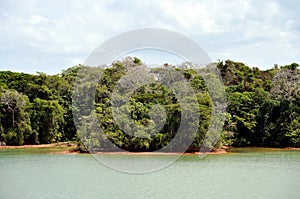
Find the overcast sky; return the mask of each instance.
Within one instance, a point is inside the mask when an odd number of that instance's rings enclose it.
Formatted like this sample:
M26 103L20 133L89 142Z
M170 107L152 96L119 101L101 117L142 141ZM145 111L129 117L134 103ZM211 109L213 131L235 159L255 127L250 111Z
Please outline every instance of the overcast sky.
M263 69L271 68L275 64L283 65L295 62L300 62L300 13L300 3L296 0L269 0L265 1L261 0L254 1L236 0L229 1L219 0L210 0L204 1L198 0L184 1L164 0L150 1L145 0L99 1L84 1L42 0L38 1L32 0L0 0L0 70L20 71L33 73L40 71L52 74L59 73L64 69L84 62L88 55L103 42L123 32L145 27L162 28L176 31L191 38L204 48L213 61L229 59L243 62L252 67L259 67Z

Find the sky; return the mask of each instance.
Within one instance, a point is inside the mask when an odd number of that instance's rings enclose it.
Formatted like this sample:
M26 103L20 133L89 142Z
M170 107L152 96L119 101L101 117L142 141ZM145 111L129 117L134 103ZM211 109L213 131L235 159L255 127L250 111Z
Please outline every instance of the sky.
M121 33L141 28L163 28L183 34L198 43L207 53L213 61L229 59L246 63L249 67L258 67L262 69L272 68L275 64L284 65L300 61L300 22L299 17L300 3L296 0L233 0L229 1L219 0L188 0L184 1L168 0L125 0L103 0L99 1L91 0L82 1L66 0L0 0L0 70L8 70L20 72L34 73L38 71L50 74L56 74L69 67L83 63L90 53L97 47L109 39ZM165 62L163 54L150 52L138 53L145 62ZM179 60L171 56L166 61L175 62Z

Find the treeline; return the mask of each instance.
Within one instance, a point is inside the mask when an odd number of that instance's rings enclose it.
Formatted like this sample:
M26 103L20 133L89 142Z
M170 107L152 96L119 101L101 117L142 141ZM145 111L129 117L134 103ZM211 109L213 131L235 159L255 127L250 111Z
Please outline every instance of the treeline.
M39 73L35 75L5 71L0 71L0 141L9 145L38 144L46 144L61 141L68 141L76 139L76 131L73 120L72 113L71 104L72 85L75 79L77 66L73 68L65 71L59 75L47 75L43 73Z
M74 124L72 108L72 97L81 97L72 95L78 71L91 68L81 65L70 68L57 75L48 75L41 73L34 75L4 71L0 72L0 141L10 145L37 144L51 143L61 141L78 141L81 150L100 150L109 149L109 142L125 150L136 151L153 151L167 146L174 138L180 127L183 114L191 114L195 111L193 98L186 98L180 101L172 89L162 83L152 82L146 85L142 85L133 91L130 98L121 94L131 87L117 87L125 84L121 79L130 71L144 66L143 62L136 58L125 58L124 60L114 62L111 67L92 69L102 73L102 79L89 87L95 87L96 92L93 100L95 110L86 110L78 120L81 124L77 131ZM273 69L262 71L257 68L250 68L242 63L227 60L216 63L226 89L227 104L226 121L217 144L221 145L244 146L300 147L300 110L299 95L300 72L296 63L280 67L275 65ZM163 71L167 71L171 74L178 73L183 75L195 93L200 117L196 135L191 135L194 139L191 143L190 149L197 149L202 143L209 126L213 104L208 87L199 71L185 63L178 66L173 66L166 64L160 69L150 69L164 83L165 78L174 85L180 81L179 76L170 77L162 76ZM118 113L129 113L130 117L114 118L112 104L118 103ZM102 134L85 127L94 125L97 122ZM80 104L73 103L73 109L76 113ZM186 108L184 113L180 110L183 102ZM190 139L183 135L180 140ZM117 93L112 101L112 93ZM183 92L189 89L182 88Z

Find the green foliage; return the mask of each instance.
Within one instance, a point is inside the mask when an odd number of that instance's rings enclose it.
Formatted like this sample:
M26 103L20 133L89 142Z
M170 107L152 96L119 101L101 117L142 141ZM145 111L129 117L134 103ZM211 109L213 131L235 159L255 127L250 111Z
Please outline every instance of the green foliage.
M25 142L26 144L27 139L31 136L32 130L31 132L30 120L28 110L29 112L29 101L27 96L21 94L14 90L6 90L0 94L0 105L1 113L0 117L1 127L1 135L0 139L8 144L15 145L21 145Z
M215 76L205 70L196 71L188 62L177 67L166 64L161 69L151 69L151 73L160 78L160 82L154 82L140 86L132 92L130 99L126 102L126 96L122 94L122 89L116 90L117 83L129 72L144 66L143 62L137 58L128 57L120 61L116 61L108 68L95 68L79 65L68 69L57 75L48 75L41 73L34 75L4 71L0 71L0 141L10 145L37 144L71 140L77 140L80 148L84 151L115 150L116 146L131 151L154 151L168 145L176 135L180 126L183 112L182 108L184 104L185 114L193 114L199 110L200 117L196 135L187 134L192 129L187 129L187 133L182 136L180 140L194 138L189 150L197 150L203 144L204 136L214 138L214 133L219 134L221 130L207 134L211 121L224 116L218 115L212 116L212 108L218 106L218 102L224 98L223 94L218 90L219 86ZM275 65L273 69L262 71L256 67L250 68L242 63L227 60L216 63L225 86L228 102L227 112L225 113L226 121L217 144L231 146L273 146L280 147L289 146L300 147L300 118L299 87L300 73L297 63L279 67ZM76 80L79 71L85 71L90 74L90 79L98 79L101 73L101 81L88 84L81 84L86 87L78 87L83 91L76 96L72 94ZM117 125L113 115L112 104L112 92L116 93L114 101L119 103L119 113L129 113L129 117L120 117ZM199 105L198 109L192 106L194 99L188 95L188 90L180 81L181 76L185 78L186 82L192 87ZM80 129L75 129L72 109L82 117L77 119L82 124ZM181 88L180 94L186 96L181 102L173 91ZM95 96L84 97L92 90L96 90ZM72 99L81 99L80 103L72 104ZM82 110L87 103L95 106ZM170 150L174 150L181 143L176 143ZM167 85L161 82L169 82L172 88ZM158 126L158 121L162 122L162 126ZM95 130L100 128L103 134ZM211 83L208 88L206 81ZM195 121L190 121L191 126ZM112 142L115 146L108 145ZM162 74L168 73L168 77ZM81 83L85 83L83 78ZM160 113L154 117L155 113Z
M228 118L225 124L223 140L230 141L232 145L236 145L243 146L247 145L258 146L273 146L277 147L292 146L300 146L298 141L299 133L297 125L299 113L299 77L298 63L284 66L280 69L276 66L272 70L261 71L257 68L250 69L242 64L228 61L217 63L224 81L227 88L229 102L228 107Z
M0 140L10 145L34 144L55 142L61 140L74 140L76 132L73 120L71 102L72 104L71 94L76 73L63 74L63 77L56 75L50 76L43 73L38 73L38 75L33 75L21 73L15 73L7 71L0 71L0 83L1 87L0 92L0 110ZM68 71L74 71L70 69Z
M63 115L64 111L60 104L59 106L58 101L52 100L45 100L37 98L33 101L32 108L33 108L31 120L32 127L34 132L38 135L39 141L42 144L52 143L55 142L60 141L62 137L62 133L60 131L59 133L60 126L63 122Z

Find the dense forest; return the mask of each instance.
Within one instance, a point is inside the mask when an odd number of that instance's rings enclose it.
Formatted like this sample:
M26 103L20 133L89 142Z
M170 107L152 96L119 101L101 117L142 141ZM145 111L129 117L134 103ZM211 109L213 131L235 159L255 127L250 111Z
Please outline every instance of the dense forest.
M90 70L91 67L79 65L68 69L57 75L49 75L38 72L36 75L6 71L0 71L0 142L9 145L44 144L65 141L76 141L81 150L102 150L107 147L107 142L112 142L117 146L125 150L134 151L154 151L167 145L176 136L180 123L182 112L179 101L174 92L165 85L160 83L150 83L137 88L127 102L121 94L114 96L120 104L120 110L129 112L132 121L125 117L120 119L118 125L114 122L111 95L118 85L118 81L131 69L144 66L143 62L137 58L126 57L121 61L114 62L110 67L92 69L99 70L103 73L101 80L97 82L95 98L93 101L95 110L88 110L83 118L77 118L87 126L97 122L104 134L100 136L96 133L80 128L75 128L73 114L79 104L72 104L74 86L79 70ZM300 82L300 71L296 63L284 66L275 65L272 69L263 71L258 68L251 68L242 63L227 60L217 62L216 64L225 87L227 101L226 120L217 146L241 146L300 147L300 104L299 100ZM197 132L189 148L196 149L200 147L207 132L211 117L212 105L209 90L202 76L193 67L189 67L187 63L176 66L166 64L160 69L150 69L158 75L162 70L175 71L183 75L195 92L199 106L199 110L201 117L197 126ZM153 132L154 123L164 122L157 132ZM161 113L161 118L151 118L151 112ZM187 109L192 112L194 107L190 106L188 100L185 100ZM123 132L127 130L131 131L131 135ZM160 112L160 107L164 108L165 112ZM176 77L172 81L177 82ZM193 99L189 99L193 105ZM183 136L181 139L188 139Z

